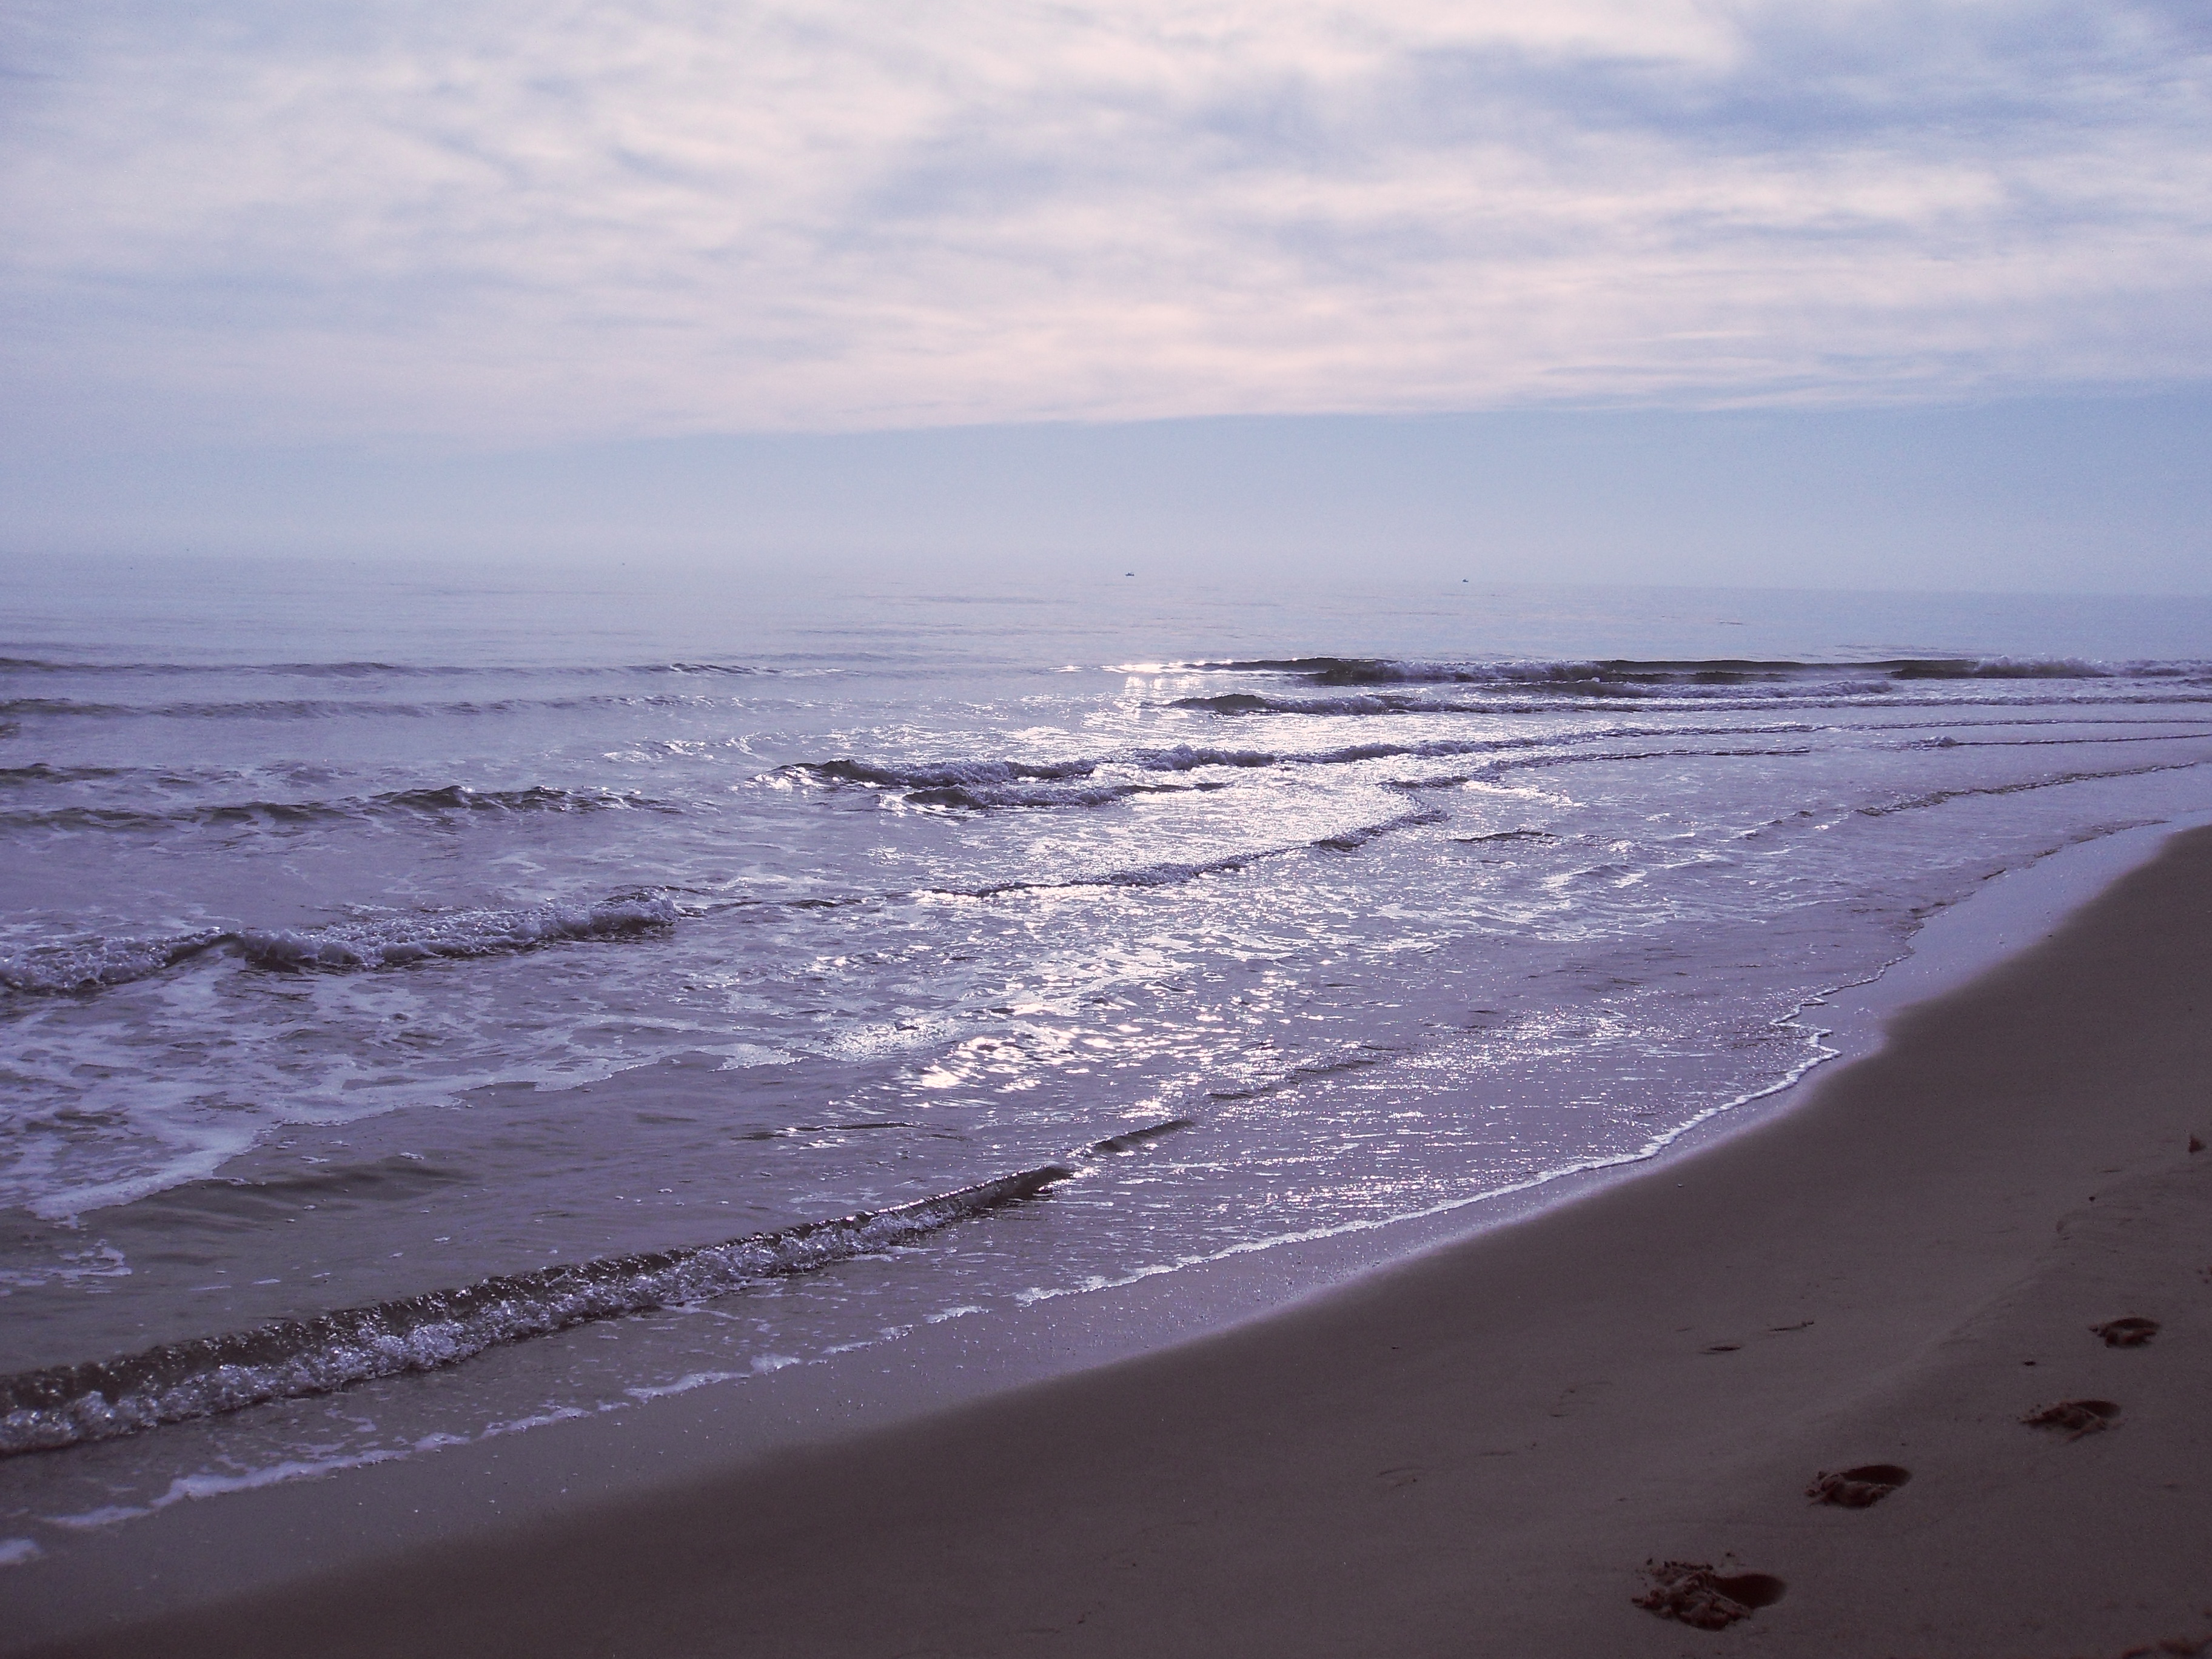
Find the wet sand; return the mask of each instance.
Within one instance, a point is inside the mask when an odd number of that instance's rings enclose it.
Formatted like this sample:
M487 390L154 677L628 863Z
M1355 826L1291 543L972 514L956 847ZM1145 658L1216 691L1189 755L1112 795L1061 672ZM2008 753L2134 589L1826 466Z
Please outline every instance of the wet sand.
M1801 1106L1696 1154L1236 1329L885 1430L455 1540L218 1605L133 1624L122 1600L105 1635L39 1652L127 1655L907 1656L1509 1655L2108 1656L2198 1650L2212 1630L2212 830L2192 830L2023 956L1893 1021L1887 1048L1815 1084ZM1780 1597L1717 1631L1638 1607L1648 1560L1778 1578ZM1862 1508L1808 1498L1818 1475L1875 1465L1911 1477ZM2041 1407L2087 1399L2118 1407L2043 1429L2021 1420ZM2111 1346L2090 1328L2123 1317L2156 1322L2148 1341ZM283 1539L241 1505L239 1550L283 1550Z

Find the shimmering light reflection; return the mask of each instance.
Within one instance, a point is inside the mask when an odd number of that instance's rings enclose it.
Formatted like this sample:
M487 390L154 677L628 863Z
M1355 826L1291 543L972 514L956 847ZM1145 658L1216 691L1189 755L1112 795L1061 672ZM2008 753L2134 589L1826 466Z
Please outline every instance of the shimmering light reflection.
M886 1206L1066 1158L1079 1173L1053 1198L751 1291L493 1352L427 1385L393 1379L0 1474L0 1516L149 1508L179 1480L372 1457L894 1340L897 1332L1291 1240L1440 1211L1561 1170L1630 1158L1818 1056L1799 1006L1894 957L1920 915L2072 838L2199 805L2212 744L2212 674L2193 664L2090 676L1850 665L1784 670L1436 661L1095 672L959 665L817 677L732 676L703 696L676 669L349 670L237 668L44 670L14 690L23 732L3 802L11 1112L0 1128L6 1369L69 1361L573 1261L671 1248ZM639 926L536 933L498 917L596 913L633 906Z

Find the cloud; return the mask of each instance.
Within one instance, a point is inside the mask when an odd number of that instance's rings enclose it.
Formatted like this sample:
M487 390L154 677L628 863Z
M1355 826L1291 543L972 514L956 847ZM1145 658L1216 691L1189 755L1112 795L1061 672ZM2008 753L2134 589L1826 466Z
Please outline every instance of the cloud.
M15 340L9 401L47 423L268 439L418 435L495 445L575 437L1260 412L1484 409L1514 405L1907 400L2011 390L2203 380L2212 366L2212 21L2179 0L1482 3L906 3L363 0L349 9L88 0L23 9L7 47L0 294Z

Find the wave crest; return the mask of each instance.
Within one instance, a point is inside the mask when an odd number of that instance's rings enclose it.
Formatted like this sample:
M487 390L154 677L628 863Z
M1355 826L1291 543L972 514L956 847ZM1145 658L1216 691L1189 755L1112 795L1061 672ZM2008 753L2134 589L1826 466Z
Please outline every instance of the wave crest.
M545 906L520 909L482 909L337 924L316 930L246 930L235 936L240 952L258 967L288 969L349 969L404 965L437 957L471 957L512 953L559 941L613 939L665 930L673 926L678 915L672 902L663 896L617 900L586 907Z
M0 1379L0 1456L58 1448L283 1399L331 1392L364 1381L453 1365L492 1346L557 1332L581 1323L708 1299L761 1281L890 1249L933 1231L1042 1194L1074 1172L1054 1164L896 1206L701 1246L616 1257L487 1279L464 1287L261 1325L244 1332L171 1343L118 1358L44 1369Z
M161 939L99 939L34 947L0 958L0 987L24 994L88 992L141 980L225 943L231 937L222 930L210 930Z
M289 827L368 819L450 818L457 815L555 813L629 810L674 812L681 809L633 792L602 790L572 791L541 785L507 790L477 790L459 783L325 801L246 800L198 804L163 809L82 805L19 809L0 812L0 826L27 829L74 829L132 832L159 832L191 827ZM21 778L0 776L0 781L74 781L79 779L54 770L45 776Z
M665 895L641 893L617 896L591 904L454 910L349 921L310 929L208 929L157 939L89 939L32 947L0 958L0 987L23 994L93 992L142 980L212 950L230 950L257 968L288 971L342 971L395 967L439 958L467 958L512 954L562 942L617 939L659 933L673 927L680 913Z

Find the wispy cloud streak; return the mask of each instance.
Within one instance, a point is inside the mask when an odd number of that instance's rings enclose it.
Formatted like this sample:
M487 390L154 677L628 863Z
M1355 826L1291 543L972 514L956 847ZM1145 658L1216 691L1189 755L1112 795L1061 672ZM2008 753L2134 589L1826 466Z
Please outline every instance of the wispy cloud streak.
M437 434L495 442L576 435L1262 411L1477 408L1538 403L1897 399L1998 389L2201 380L2212 371L2212 13L2174 0L1831 0L1831 3L1271 4L748 3L368 0L349 9L95 3L22 10L5 52L4 297L15 340L13 400L56 421L201 424L236 436Z

